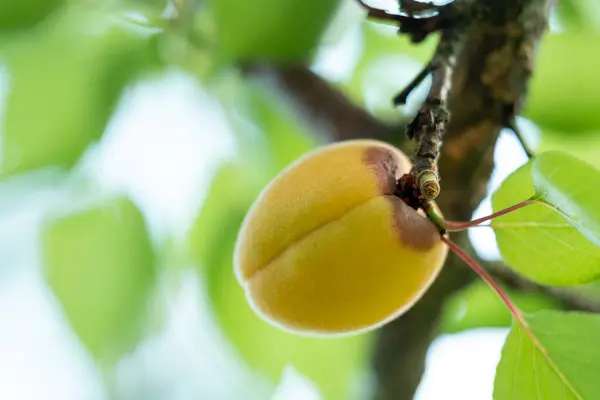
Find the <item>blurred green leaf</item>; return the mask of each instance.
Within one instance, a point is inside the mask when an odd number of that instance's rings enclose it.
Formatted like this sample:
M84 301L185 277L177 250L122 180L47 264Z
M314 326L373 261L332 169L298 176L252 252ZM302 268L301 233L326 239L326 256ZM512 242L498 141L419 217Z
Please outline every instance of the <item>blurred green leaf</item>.
M600 381L597 376L600 369L600 347L595 345L600 333L600 315L570 312L544 311L526 316L526 320L535 338L536 342L515 322L503 348L502 357L497 369L494 387L494 400L521 400L542 399L547 400L584 399L589 400L600 399Z
M233 248L242 221L252 202L264 184L257 180L254 185L248 177L248 165L230 163L221 167L218 172L190 236L191 251L197 263L203 265L202 269L215 317L227 337L250 366L269 375L276 383L286 365L293 364L301 373L314 380L328 399L348 399L352 382L366 361L362 359L366 353L367 337L360 337L330 340L308 339L289 334L271 326L258 317L249 306L242 289L237 282L233 270Z
M600 196L600 172L587 163L563 152L554 151L537 154L532 167L532 175L537 198L550 204L576 228L593 243L600 247L600 211L598 207Z
M190 233L189 242L191 254L199 265L214 265L216 257L221 260L220 235L227 234L227 226L237 229L250 206L259 193L274 176L304 153L314 148L316 142L309 132L301 128L293 118L289 111L276 102L272 94L266 93L264 89L249 82L234 81L235 99L228 107L237 136L236 137L240 151L233 161L225 162L217 168L199 214ZM241 115L241 119L232 119Z
M251 204L267 181L268 176L262 177L253 169L251 163L238 162L226 162L217 169L201 209L190 233L188 241L191 255L198 265L204 268L220 263L223 252L223 240L230 238L232 230L237 232L245 215Z
M444 332L454 333L476 328L489 327L511 327L512 317L506 306L490 288L483 281L477 281L455 295L445 303L442 318L442 328ZM530 313L546 309L560 309L560 303L552 297L539 293L515 291L505 288L505 291L519 308L525 312Z
M238 142L241 150L235 161L222 165L217 172L189 237L190 250L204 277L215 316L225 335L246 362L259 372L268 374L274 381L278 381L285 366L292 364L304 375L313 380L328 399L349 399L353 384L366 364L368 335L331 340L309 339L284 332L263 321L249 306L241 287L237 282L233 270L233 249L242 220L258 194L279 171L316 145L316 139L295 120L293 115L263 88L245 83L236 87L235 103L230 107L232 117L240 117L245 120L234 123L238 130Z
M81 14L82 21L73 21L79 14L70 14L52 31L44 29L2 49L10 74L5 117L0 176L5 176L50 165L69 167L75 163L89 144L101 136L126 85L146 70L158 65L156 37L139 34L124 27L109 24L102 20L95 22L103 32L93 32L85 28L87 14Z
M595 246L563 217L548 207L540 204L533 204L492 220L491 225L495 232L498 245L504 261L517 272L538 283L561 286L583 284L600 278L600 248ZM498 211L516 204L533 196L535 191L531 174L532 161L519 169L509 176L492 196L493 211Z
M536 59L535 72L532 77L527 103L523 114L542 126L572 135L577 133L593 131L600 129L600 115L597 111L597 106L600 101L600 82L597 78L597 71L600 67L600 53L596 51L596 44L600 37L596 32L577 32L560 33L547 35L542 42Z
M0 31L7 30L11 30L29 28L34 26L49 16L58 8L65 3L65 0L5 0L0 3Z
M273 174L278 173L302 155L313 149L319 143L311 131L300 125L300 122L290 109L277 100L273 94L265 91L264 87L247 82L246 86L247 96L245 101L249 108L249 113L260 129L265 141L265 146L272 160Z
M597 156L600 145L600 131L583 135L570 135L565 133L553 131L545 128L542 133L539 146L536 150L538 154L546 151L557 150L563 151L584 160L597 168L600 168L600 157Z
M288 0L284 2L274 2L270 0L249 1L227 0L210 0L210 5L216 20L220 47L224 57L235 61L242 60L281 61L294 61L305 60L315 49L320 39L338 6L340 0Z
M43 251L46 279L56 295L74 330L89 350L101 360L113 360L133 345L140 335L144 314L155 277L155 255L142 214L129 199L121 198L110 202L67 214L48 222L43 231Z
M356 336L329 339L304 337L286 332L269 324L260 318L250 307L233 271L233 249L238 229L231 229L229 239L222 242L223 257L220 263L211 266L206 275L207 289L214 308L214 314L223 330L247 363L259 372L268 374L275 382L279 380L285 367L290 364L315 383L327 400L345 400L358 398L355 390L361 390L354 383L367 368L369 345L372 336L367 334Z
M570 31L580 31L594 29L596 23L594 13L598 13L594 9L594 0L560 0L555 6L556 12L560 25Z

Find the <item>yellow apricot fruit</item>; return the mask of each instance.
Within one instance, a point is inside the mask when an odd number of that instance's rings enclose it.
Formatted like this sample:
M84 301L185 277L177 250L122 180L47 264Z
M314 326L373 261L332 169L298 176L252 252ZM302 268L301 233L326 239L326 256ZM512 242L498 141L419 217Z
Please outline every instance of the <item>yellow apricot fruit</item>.
M383 142L372 140L352 140L324 146L302 157L279 174L261 193L249 211L241 227L235 249L235 272L253 309L271 324L292 332L311 335L338 335L362 332L376 328L406 312L425 292L437 276L445 260L448 250L434 224L394 195L397 179L410 171L411 163L401 151Z

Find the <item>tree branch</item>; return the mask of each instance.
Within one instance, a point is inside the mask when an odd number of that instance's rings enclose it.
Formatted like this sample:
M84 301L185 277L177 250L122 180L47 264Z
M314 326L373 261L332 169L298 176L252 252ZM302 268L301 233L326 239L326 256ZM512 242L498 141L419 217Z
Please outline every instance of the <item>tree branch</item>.
M414 158L413 174L424 198L428 200L433 200L439 195L440 189L437 163L444 135L447 128L449 113L447 107L447 103L455 65L455 58L462 33L462 29L447 28L443 31L437 48L431 60L426 68L432 72L432 84L426 99L414 119L407 127L406 131L408 138L417 140L417 147ZM404 100L403 96L408 94L406 89L399 97L394 98L395 102Z
M501 261L489 261L481 259L474 250L472 243L469 242L464 244L464 250L468 252L474 260L495 278L503 283L510 288L525 292L529 292L540 293L551 297L557 300L561 305L562 309L572 311L583 311L596 313L600 313L600 295L592 296L582 291L581 287L558 287L539 284L532 281L515 272L507 266Z
M280 89L285 101L289 102L294 110L318 132L322 133L329 141L337 141L361 138L375 138L393 143L401 148L406 148L407 142L403 134L404 125L399 126L387 124L377 119L360 107L354 104L339 90L334 87L304 64L281 65L277 66L267 65L248 64L243 66L243 71L252 76L275 84Z
M494 146L499 133L511 116L519 113L526 96L527 85L532 69L535 50L547 25L549 10L554 0L479 0L472 3L477 16L465 34L456 61L449 101L450 120L444 138L444 145L438 164L444 187L437 201L446 218L454 220L468 220L484 196L493 165ZM378 400L395 400L412 399L421 379L427 350L438 333L438 323L444 302L457 291L473 280L476 276L457 257L451 254L438 278L420 301L406 314L380 329L373 360L376 377L374 398ZM454 236L454 241L464 247L469 243L464 232Z
M488 262L479 260L480 264L482 265L493 275L508 286L521 291L541 293L552 297L559 301L563 309L571 311L583 311L596 313L600 313L600 298L594 298L583 293L576 287L557 287L542 285L531 281L514 272L501 262Z
M364 0L357 0L360 5L367 11L367 16L370 18L394 22L399 24L399 33L409 36L413 43L418 43L423 41L428 35L437 31L444 30L448 28L455 27L459 19L466 15L462 0L452 2L441 6L437 6L431 3L414 0L401 0L400 3L402 14L392 14L380 9L369 6ZM427 13L435 15L422 16Z

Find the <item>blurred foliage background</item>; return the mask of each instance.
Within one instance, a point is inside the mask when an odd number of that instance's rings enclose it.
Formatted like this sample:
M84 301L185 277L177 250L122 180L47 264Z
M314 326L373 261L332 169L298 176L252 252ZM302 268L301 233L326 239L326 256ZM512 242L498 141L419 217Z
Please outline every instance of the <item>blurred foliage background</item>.
M401 121L414 112L423 98L428 81L397 111L389 99L420 69L435 47L434 37L416 48L392 28L365 21L363 11L351 0L242 0L105 0L14 0L0 3L0 303L0 398L29 399L363 399L368 392L371 372L369 362L373 334L326 340L293 336L264 323L250 310L232 272L232 250L238 228L251 203L263 186L288 163L324 141L291 111L272 88L248 78L235 67L244 60L277 62L310 59L312 68L372 114L386 121ZM541 47L525 113L519 121L528 139L540 149L561 148L600 166L600 102L599 5L591 0L561 0L553 12L552 28ZM471 398L463 385L470 377L474 398L490 395L493 371L510 317L494 294L478 282L447 302L440 341L488 328L500 328L495 347L486 349L488 369L471 365L487 339L464 344L461 361L446 351L431 359L427 375L450 362L455 381L425 378L419 398L436 398L432 387ZM490 188L526 160L510 135L503 135L496 154L497 168ZM554 300L538 294L512 293L516 301L525 311L556 307ZM492 231L471 236L483 258L498 258ZM393 2L372 3L394 11ZM482 370L480 383L475 382L473 368ZM478 213L492 208L486 198Z

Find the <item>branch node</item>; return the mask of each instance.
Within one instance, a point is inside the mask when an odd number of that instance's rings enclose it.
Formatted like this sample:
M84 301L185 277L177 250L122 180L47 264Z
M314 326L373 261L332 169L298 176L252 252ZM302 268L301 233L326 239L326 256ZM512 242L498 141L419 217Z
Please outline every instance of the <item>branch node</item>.
M421 192L423 197L427 200L433 200L438 196L440 191L440 187L439 180L435 171L431 170L422 170L418 176L419 188Z

